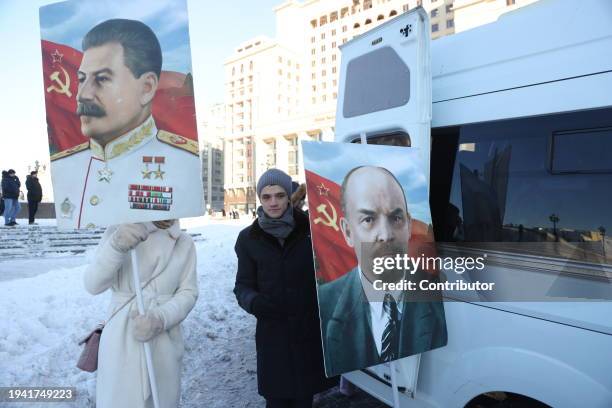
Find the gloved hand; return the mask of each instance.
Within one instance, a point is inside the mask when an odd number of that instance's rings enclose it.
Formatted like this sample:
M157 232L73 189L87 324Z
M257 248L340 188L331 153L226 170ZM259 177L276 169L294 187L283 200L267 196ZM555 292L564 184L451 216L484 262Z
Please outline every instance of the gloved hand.
M133 328L133 336L137 341L146 342L157 336L163 331L164 327L163 321L156 311L147 311L145 315L139 315L137 309L135 309L130 312L130 316Z
M116 250L120 252L127 252L137 246L140 242L144 241L148 238L149 232L143 224L138 223L134 224L120 224L111 237L110 242L111 246Z
M286 317L286 313L266 296L261 294L259 294L253 298L251 306L251 311L257 318L282 319Z

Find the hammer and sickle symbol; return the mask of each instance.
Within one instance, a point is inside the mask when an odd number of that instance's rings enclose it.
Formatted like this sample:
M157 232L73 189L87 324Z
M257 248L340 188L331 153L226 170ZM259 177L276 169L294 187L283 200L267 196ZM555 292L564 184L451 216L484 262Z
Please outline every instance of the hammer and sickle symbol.
M67 71L60 65L60 69L64 72L65 82L62 82L60 78L60 71L54 71L48 78L56 83L51 85L47 88L47 92L55 91L60 94L64 94L71 98L72 94L69 88L70 86L70 77Z
M327 210L327 204L320 204L316 209L318 213L323 215L325 219L318 217L314 220L314 223L317 224L321 223L326 226L333 228L335 231L339 231L337 223L337 213L335 207L326 199L332 212L331 216Z

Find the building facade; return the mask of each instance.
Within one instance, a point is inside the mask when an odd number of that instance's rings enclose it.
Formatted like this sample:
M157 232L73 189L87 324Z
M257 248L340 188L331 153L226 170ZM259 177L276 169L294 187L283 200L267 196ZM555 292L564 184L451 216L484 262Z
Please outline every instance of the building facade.
M201 149L203 191L207 211L221 211L224 207L224 162L223 139L225 131L225 105L221 103L214 105L208 109L203 125L203 130L200 145Z
M257 37L240 45L225 63L225 102L226 108L225 167L226 209L236 209L249 212L257 206L255 184L260 175L269 167L277 167L285 171L298 181L304 181L300 142L306 140L333 141L340 63L340 46L357 36L407 11L422 6L430 13L432 39L456 32L456 4L460 2L462 15L475 14L479 3L492 3L497 1L453 0L289 0L276 7L276 38ZM510 10L532 0L515 0L519 5L512 4L502 10ZM471 23L464 17L466 27ZM496 0L506 2L513 0Z

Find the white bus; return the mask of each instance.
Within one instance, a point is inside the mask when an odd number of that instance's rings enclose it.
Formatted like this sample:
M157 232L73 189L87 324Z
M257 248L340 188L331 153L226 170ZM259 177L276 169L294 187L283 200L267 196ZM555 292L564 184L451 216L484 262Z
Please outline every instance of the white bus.
M405 376L400 394L402 407L612 407L612 170L612 0L543 0L502 16L495 22L431 42L432 113L430 138L412 137L410 128L387 120L387 110L362 113L358 119L367 126L350 130L341 108L347 101L339 100L336 129L336 142L359 142L359 132L365 132L369 143L391 143L430 150L430 200L435 237L444 252L451 254L458 248L488 253L487 269L470 279L492 279L509 292L488 300L485 295L470 299L460 293L445 293L445 309L448 331L448 346L415 357L399 361ZM382 370L362 370L345 375L350 381L391 406L393 400L388 375ZM389 30L393 20L377 28L376 36L365 34L352 41L362 44L362 55L368 54L376 41L394 45ZM340 88L345 82L347 63L343 49Z

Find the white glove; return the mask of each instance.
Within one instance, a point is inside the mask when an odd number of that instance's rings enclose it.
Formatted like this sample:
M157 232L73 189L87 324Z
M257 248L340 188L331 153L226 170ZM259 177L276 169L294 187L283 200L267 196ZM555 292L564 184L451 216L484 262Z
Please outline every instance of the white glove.
M111 246L117 251L125 253L137 246L140 242L144 241L148 238L149 232L144 224L121 224L113 234L111 237L110 242Z
M164 328L163 320L159 317L157 312L149 311L144 315L139 315L137 310L135 309L131 311L130 315L133 328L133 336L135 340L142 342L147 342L161 333Z

